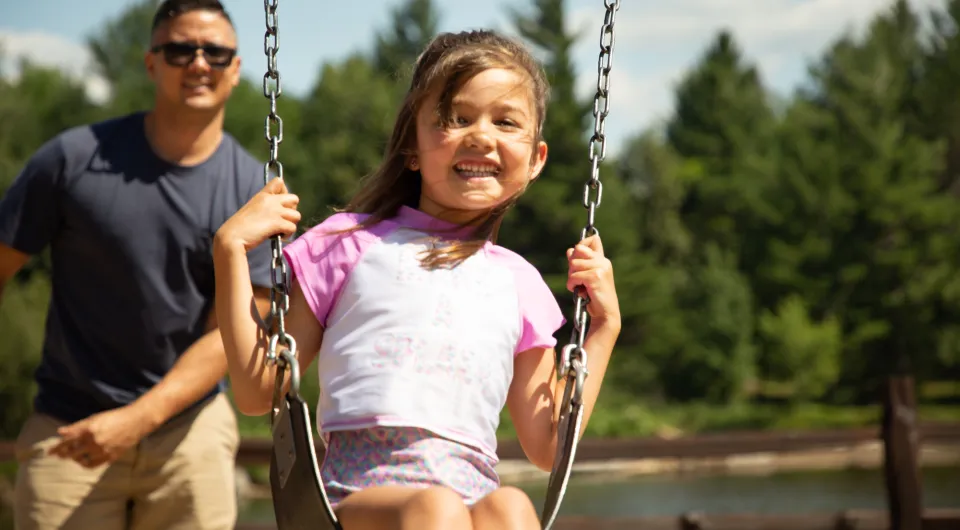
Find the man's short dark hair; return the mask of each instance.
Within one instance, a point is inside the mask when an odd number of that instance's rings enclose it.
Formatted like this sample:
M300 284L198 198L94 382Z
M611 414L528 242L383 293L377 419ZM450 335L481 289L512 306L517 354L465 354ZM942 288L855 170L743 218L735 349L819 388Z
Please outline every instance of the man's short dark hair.
M152 25L151 32L155 31L162 24L187 13L195 11L209 11L218 13L233 26L232 20L225 8L219 0L165 0L159 6L154 17Z

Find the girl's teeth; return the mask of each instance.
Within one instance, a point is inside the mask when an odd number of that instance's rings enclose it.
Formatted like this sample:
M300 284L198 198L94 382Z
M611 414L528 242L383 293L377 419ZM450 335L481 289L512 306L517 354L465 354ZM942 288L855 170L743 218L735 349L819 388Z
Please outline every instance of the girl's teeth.
M465 176L473 177L490 176L495 176L500 172L497 168L489 166L463 165L456 166L458 172Z

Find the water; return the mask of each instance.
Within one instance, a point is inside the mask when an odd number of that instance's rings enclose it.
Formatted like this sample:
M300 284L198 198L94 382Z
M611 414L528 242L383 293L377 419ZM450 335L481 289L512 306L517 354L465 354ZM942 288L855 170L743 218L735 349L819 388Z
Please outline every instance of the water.
M650 476L604 481L596 477L571 479L560 514L611 517L674 516L690 511L714 513L800 514L805 513L834 513L849 509L885 510L887 506L881 470L845 470L841 471L784 473L763 476L724 475ZM960 468L929 468L922 471L924 503L926 508L960 508ZM274 521L271 501L267 499L250 502L241 510L242 522L270 522ZM521 485L538 507L542 505L545 483L539 482Z
M579 515L613 517L648 516L675 516L691 510L709 513L750 513L771 514L834 513L849 509L885 510L886 503L881 470L845 470L841 471L786 473L758 476L690 475L684 476L668 475L604 481L596 477L571 479L560 515ZM927 468L922 471L924 503L927 508L960 508L960 467L947 468ZM247 503L241 508L240 522L274 522L271 500L261 499ZM542 505L545 483L539 482L521 485L538 507ZM0 529L12 528L10 517L0 506Z

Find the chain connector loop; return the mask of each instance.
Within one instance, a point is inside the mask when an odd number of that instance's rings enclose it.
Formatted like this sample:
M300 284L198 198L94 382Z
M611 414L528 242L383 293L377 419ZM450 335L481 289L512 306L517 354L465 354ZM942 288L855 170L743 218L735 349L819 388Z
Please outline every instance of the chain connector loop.
M562 348L560 353L558 356L558 361L556 365L556 375L558 380L563 379L568 374L571 364L572 350L576 349L576 344L568 344Z
M284 367L290 370L290 386L288 392L292 397L299 397L301 384L301 376L299 364L296 353L293 349L282 349L280 354Z
M572 396L575 403L579 403L582 398L585 381L588 374L587 367L587 353L585 349L575 344L568 344L561 351L557 365L557 380L567 379L574 384L573 392Z
M572 377L574 378L574 387L571 399L572 403L579 405L582 401L585 385L585 380L589 373L587 369L587 351L581 348L580 351L580 357L572 359L571 366Z

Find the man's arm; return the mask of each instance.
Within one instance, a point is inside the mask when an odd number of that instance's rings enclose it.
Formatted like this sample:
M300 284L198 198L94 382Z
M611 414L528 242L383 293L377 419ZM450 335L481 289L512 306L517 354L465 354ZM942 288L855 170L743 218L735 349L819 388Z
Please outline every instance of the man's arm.
M212 306L208 320L207 332L185 352L181 356L167 375L156 385L130 406L141 413L147 422L148 432L151 432L208 393L227 374L227 362L216 316L216 308ZM270 305L268 288L255 287L254 292L257 308L263 318L268 314Z
M0 303L2 303L2 299L5 286L30 259L29 255L16 250L0 242Z

